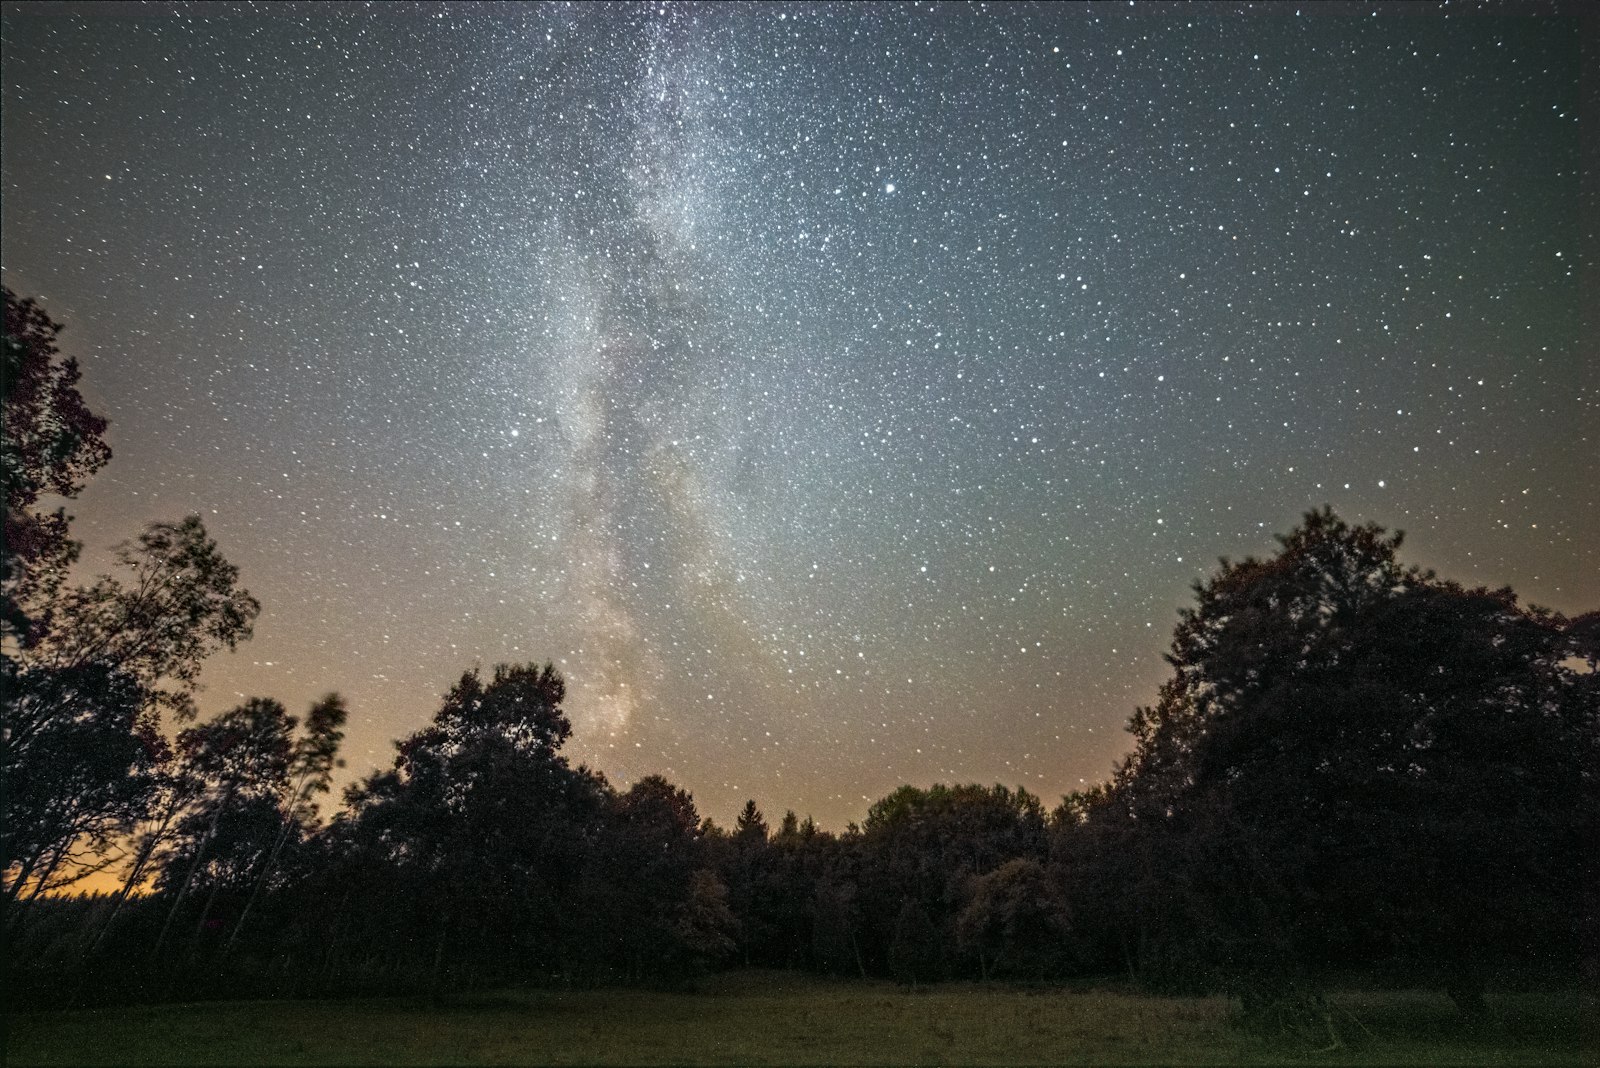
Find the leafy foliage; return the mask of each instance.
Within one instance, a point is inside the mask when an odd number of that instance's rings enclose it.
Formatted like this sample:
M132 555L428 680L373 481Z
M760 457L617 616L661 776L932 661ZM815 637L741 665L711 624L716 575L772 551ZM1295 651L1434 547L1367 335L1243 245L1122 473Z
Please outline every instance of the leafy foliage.
M1566 621L1551 612L1521 607L1510 590L1469 590L1396 562L1400 538L1371 525L1352 528L1325 510L1309 513L1272 560L1229 563L1197 590L1197 607L1184 611L1168 658L1174 669L1155 708L1139 709L1131 724L1136 749L1118 770L1114 794L1124 838L1168 858L1161 868L1146 867L1136 896L1159 903L1154 922L1140 930L1145 959L1200 962L1201 982L1239 990L1315 988L1316 975L1349 961L1405 961L1448 987L1466 1012L1481 1011L1484 977L1500 963L1567 958L1578 943L1596 867L1600 712L1593 680L1571 669L1576 644Z
M8 287L4 289L4 334L0 354L0 490L4 500L3 548L0 552L0 624L6 637L28 644L33 640L31 612L45 602L77 555L78 547L68 536L69 518L61 507L49 513L35 510L41 496L74 497L88 478L111 458L103 436L108 422L89 410L76 386L81 374L75 359L60 360L56 340L61 328L31 299L20 299Z
M982 977L1008 976L1038 981L1061 970L1070 931L1068 910L1061 887L1038 860L1021 856L972 881L969 899L956 919L957 946L979 958Z
M546 935L576 898L586 844L605 803L605 782L585 768L572 768L558 750L572 730L560 707L565 684L549 665L499 666L486 683L477 670L465 673L446 696L432 724L400 743L394 770L372 776L349 792L351 858L372 897L362 907L382 900L386 923L399 923L406 956L421 950L433 983L465 968L481 974L524 974L562 967L566 948ZM391 946L401 938L373 934Z
M136 543L120 547L117 558L129 575L125 582L106 575L91 586L56 592L47 610L36 617L31 639L8 650L3 660L7 689L0 740L0 769L18 788L5 794L6 866L9 894L13 899L32 878L36 891L85 842L95 852L149 814L169 752L160 724L164 709L186 719L194 714L192 696L204 658L220 648L231 648L248 636L259 607L249 593L236 587L237 570L223 558L197 516L176 524L154 523ZM66 872L78 878L91 869L68 863Z

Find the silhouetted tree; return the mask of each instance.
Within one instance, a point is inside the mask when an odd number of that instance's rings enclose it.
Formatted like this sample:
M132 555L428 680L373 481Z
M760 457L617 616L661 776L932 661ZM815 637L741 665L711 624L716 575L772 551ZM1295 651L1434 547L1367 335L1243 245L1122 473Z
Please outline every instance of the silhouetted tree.
M176 747L185 773L201 786L178 825L178 833L157 883L157 890L170 901L167 917L154 951L158 956L192 891L205 894L195 927L195 941L205 932L220 894L237 895L248 886L271 850L278 824L278 800L287 787L295 722L278 701L255 697L206 722L181 732Z
M982 977L1013 976L1038 982L1059 969L1066 955L1069 926L1067 907L1061 889L1039 861L1026 857L1010 860L992 872L971 879L970 898L956 919L957 946L979 958Z
M229 946L235 944L261 891L276 873L284 847L294 835L302 833L314 825L317 815L313 798L329 789L334 768L344 765L338 754L348 713L342 698L338 694L330 693L314 704L309 711L302 729L291 745L285 792L278 802L278 829L271 849L262 865L229 937Z
M759 879L756 915L767 922L773 932L767 962L795 968L816 967L815 890L831 867L839 843L835 836L818 828L809 816L801 821L792 810L786 812L765 853L766 865Z
M41 827L30 822L41 813L53 813L50 825L69 836L47 845L51 858L70 855L85 835L99 847L142 817L164 750L159 717L164 709L183 717L193 716L192 694L204 658L247 638L259 605L237 585L237 569L222 557L197 516L178 524L155 523L134 543L120 547L117 556L129 580L104 576L91 586L59 591L36 621L30 644L15 648L5 661L7 690L0 744L0 771L8 778L46 788L52 780L60 785L54 797L18 794L16 801L33 806L6 812L5 825L38 842ZM4 856L10 897L40 873L34 856L25 849ZM92 771L100 778L92 790L82 777Z
M718 866L723 883L727 887L729 908L737 919L736 950L743 964L773 963L772 943L779 926L772 889L773 868L766 820L753 800L748 800L738 816Z
M1152 931L1162 919L1156 879L1167 844L1154 841L1161 825L1133 820L1108 783L1068 795L1052 814L1050 824L1050 872L1063 893L1071 923L1070 932L1071 954L1081 968L1102 974L1125 973L1130 980L1138 980L1151 955Z
M1575 648L1559 616L1519 607L1510 591L1467 590L1396 562L1400 539L1371 524L1352 528L1324 509L1308 514L1271 560L1228 563L1197 589L1197 607L1184 611L1168 658L1175 669L1154 708L1138 710L1131 725L1137 748L1117 772L1116 799L1147 849L1160 848L1164 862L1140 890L1159 899L1168 923L1145 959L1199 959L1251 1006L1282 1011L1281 991L1301 991L1308 1012L1319 1013L1318 975L1336 963L1404 957L1435 971L1467 1014L1482 1012L1482 984L1489 965L1538 947L1547 954L1576 941L1582 886L1594 882L1600 719L1593 685L1564 664Z
M55 670L7 671L5 704L6 738L0 749L0 775L4 776L4 811L0 829L0 857L6 877L6 898L14 903L27 887L29 899L72 882L111 863L110 843L140 819L149 802L150 778L166 761L167 745L145 705L144 692L132 678L96 663Z
M0 489L4 502L3 544L0 548L0 634L25 646L33 641L35 623L30 616L43 610L78 554L78 545L68 537L69 518L62 507L46 514L34 510L41 495L75 497L87 479L111 458L103 436L107 421L89 410L76 386L81 374L75 359L60 360L56 340L62 326L52 321L32 299L19 299L8 287L4 289L4 335L0 355Z
M867 934L866 956L872 969L884 969L891 939L906 900L915 900L937 932L939 945L955 948L954 918L965 902L969 877L990 873L1015 857L1028 857L1042 861L1046 857L1045 815L1039 800L1024 790L993 786L936 784L926 790L904 785L870 807L860 838L859 904Z
M1154 707L1137 709L1129 725L1136 748L1120 766L1117 779L1122 800L1140 815L1166 815L1194 784L1198 773L1197 748L1218 723L1247 713L1258 695L1291 683L1317 664L1316 657L1337 656L1336 646L1324 639L1346 633L1353 616L1367 605L1427 581L1418 569L1401 567L1395 556L1403 535L1388 535L1374 524L1351 528L1326 509L1307 513L1301 526L1280 539L1282 550L1270 560L1222 561L1216 577L1195 585L1196 607L1182 609L1167 660L1174 668Z
M828 862L814 884L811 906L813 962L817 969L830 974L855 974L866 977L866 969L860 943L862 915L857 903L858 887L854 849L836 842Z
M702 827L691 796L658 775L647 776L614 799L592 858L584 898L603 954L628 981L670 980L702 969L732 952L736 921L727 903L727 888L709 867L702 841Z
M501 665L486 682L476 670L466 673L447 695L432 724L403 741L393 771L372 775L347 793L354 823L346 834L374 896L352 907L384 909L368 935L390 957L389 970L424 971L436 987L454 973L482 983L497 978L527 978L561 968L568 948L565 941L589 844L609 790L602 779L582 767L573 769L559 751L572 729L560 706L566 689L552 667Z
M107 422L87 409L77 388L79 372L73 359L58 360L57 325L37 306L5 289L4 386L0 471L5 506L3 559L0 563L0 680L5 690L0 736L0 777L6 784L0 823L0 865L8 904L64 885L121 860L113 846L159 809L171 751L160 725L163 710L191 716L193 688L205 656L247 638L258 607L194 515L178 524L155 524L116 552L125 580L106 575L89 587L67 588L68 573L80 547L68 537L68 518L62 509L43 514L36 507L43 494L72 497L111 454L102 437ZM132 873L141 879L153 853L149 837L133 844Z
M765 845L768 835L768 828L765 819L753 799L746 802L736 821L734 835L739 840Z

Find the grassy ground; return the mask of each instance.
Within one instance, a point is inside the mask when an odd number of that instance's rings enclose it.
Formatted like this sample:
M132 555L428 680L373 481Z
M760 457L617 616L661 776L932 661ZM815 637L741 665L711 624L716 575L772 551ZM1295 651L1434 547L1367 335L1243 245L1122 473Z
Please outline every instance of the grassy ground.
M295 1065L308 1064L1147 1064L1595 1064L1595 1034L1581 1032L1579 1020L1594 1017L1594 998L1554 994L1504 996L1493 1001L1498 1023L1476 1035L1460 1031L1444 998L1426 993L1348 993L1335 999L1355 1046L1317 1055L1250 1037L1227 1025L1229 1005L1220 999L1152 998L1104 990L1039 992L955 984L909 992L887 983L835 983L781 974L737 973L708 980L694 993L513 991L441 1004L412 999L293 1002L231 1002L15 1015L8 1017L6 1063L14 1065L163 1064Z

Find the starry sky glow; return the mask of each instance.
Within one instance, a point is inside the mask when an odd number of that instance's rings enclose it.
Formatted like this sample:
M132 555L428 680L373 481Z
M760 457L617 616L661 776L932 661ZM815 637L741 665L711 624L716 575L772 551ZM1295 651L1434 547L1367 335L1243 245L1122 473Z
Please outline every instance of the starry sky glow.
M207 666L203 708L274 695L296 711L330 688L351 701L350 776L389 763L390 741L421 727L454 677L475 663L552 659L569 678L574 754L621 784L662 771L725 824L746 796L839 829L900 782L1000 781L1054 797L1107 775L1133 705L1152 700L1177 608L1220 556L1262 553L1312 505L1408 531L1407 558L1571 613L1600 606L1600 379L1581 313L1579 34L1575 17L1341 6L670 5L6 5L4 27L4 280L62 322L116 456L72 508L91 568L146 521L198 511L264 607L253 641Z

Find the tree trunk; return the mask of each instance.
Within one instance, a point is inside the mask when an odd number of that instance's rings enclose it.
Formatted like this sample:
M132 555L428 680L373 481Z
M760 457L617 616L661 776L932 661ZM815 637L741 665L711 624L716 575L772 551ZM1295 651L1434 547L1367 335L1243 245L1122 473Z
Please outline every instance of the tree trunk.
M214 811L210 826L197 847L195 857L165 921L151 954L152 960L159 956L178 910L185 899L204 857L207 848L218 826L223 805L219 804ZM231 801L231 788L222 804Z
M61 862L70 844L70 841L63 841L55 850L48 865L39 877L27 899L27 904L31 905L33 901L39 897Z
M338 947L347 923L347 911L353 892L347 888L334 912L332 925L327 946L317 980L326 989L331 987L332 978L335 973Z
M8 920L8 925L14 935L21 930L22 921L30 909L33 902L59 862L61 851L58 847L54 857L40 876L33 892L25 898L20 898L20 892L37 868L43 853L31 857L10 889L8 903L12 910Z
M23 887L31 877L33 871L36 867L40 856L36 854L27 859L23 864L16 879L6 891L8 902L15 902Z
M295 806L305 801L309 792L303 776L301 781L296 784L287 808L283 815L281 828L268 858L261 871L225 945L224 954L231 952L237 941L247 918L253 907L265 882L273 872L291 829Z
M264 884L274 870L280 853L288 835L289 822L286 818L278 837L261 870L224 946L224 955L231 953Z
M214 905L222 884L220 880L215 880L212 885L204 906L197 922L191 946L197 951L206 925L210 917Z
M436 945L430 980L431 996L435 999L439 999L443 970L443 965L448 933L448 919L442 922Z
M31 909L34 903L40 895L57 869L71 843L70 839L56 846L49 862L39 876L32 890L22 902L13 902L13 913L11 920L14 929L19 930L22 921Z
M133 889L138 884L159 840L158 835L150 834L146 839L115 900L108 916L103 922L91 943L84 953L86 959L94 954L118 917Z

